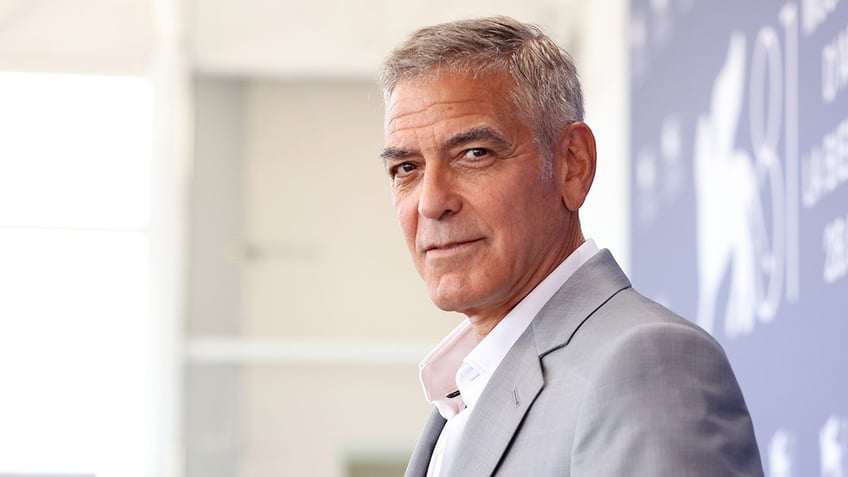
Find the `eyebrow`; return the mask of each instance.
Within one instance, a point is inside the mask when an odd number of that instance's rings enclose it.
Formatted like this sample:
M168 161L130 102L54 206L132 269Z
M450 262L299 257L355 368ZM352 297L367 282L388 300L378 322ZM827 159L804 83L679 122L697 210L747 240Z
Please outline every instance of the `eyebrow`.
M444 145L445 148L452 148L464 145L471 142L484 140L494 142L497 147L507 147L510 143L503 135L491 128L486 126L482 126L461 132L453 136L446 141Z
M413 154L410 149L393 147L387 147L381 152L380 156L384 161L400 159L407 158Z
M472 142L484 140L494 142L496 147L507 147L510 143L504 136L492 128L486 126L482 126L460 132L451 137L443 144L443 148L449 149L461 146ZM414 155L414 151L408 148L396 147L387 147L381 152L380 156L384 161L404 159Z

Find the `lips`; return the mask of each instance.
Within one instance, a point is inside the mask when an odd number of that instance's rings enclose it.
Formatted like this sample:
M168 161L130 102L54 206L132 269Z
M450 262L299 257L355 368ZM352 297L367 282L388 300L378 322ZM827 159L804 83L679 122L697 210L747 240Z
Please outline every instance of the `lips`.
M424 248L425 253L429 254L431 252L448 252L460 250L484 239L482 238L476 238L472 239L446 242L437 244L429 245Z

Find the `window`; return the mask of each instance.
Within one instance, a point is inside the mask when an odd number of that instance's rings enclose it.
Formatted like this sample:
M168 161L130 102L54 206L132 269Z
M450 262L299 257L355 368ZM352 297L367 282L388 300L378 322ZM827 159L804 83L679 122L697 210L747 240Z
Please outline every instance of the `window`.
M153 94L150 82L143 78L9 73L1 73L0 82L0 320L0 472L94 474L103 477L140 477L146 473L150 435L151 339L148 298L149 261L148 226L150 211Z

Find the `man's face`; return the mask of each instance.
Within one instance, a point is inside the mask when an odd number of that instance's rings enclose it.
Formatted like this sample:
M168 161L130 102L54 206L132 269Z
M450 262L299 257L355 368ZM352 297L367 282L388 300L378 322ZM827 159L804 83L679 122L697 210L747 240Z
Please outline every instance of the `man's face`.
M514 83L506 73L476 78L463 74L443 73L438 76L403 82L395 88L387 106L386 121L386 146L383 155L392 183L393 201L404 237L418 272L426 283L432 301L440 308L472 315L491 315L501 318L565 258L561 245L570 219L559 191L559 168L555 167L553 176L543 175L543 160L530 127L509 111L508 95Z

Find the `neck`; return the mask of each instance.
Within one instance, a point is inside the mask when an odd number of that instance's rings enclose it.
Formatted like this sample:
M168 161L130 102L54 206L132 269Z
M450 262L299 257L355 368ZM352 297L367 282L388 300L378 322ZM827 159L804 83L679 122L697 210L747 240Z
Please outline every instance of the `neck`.
M557 253L553 255L553 259L541 265L535 270L530 270L526 281L517 288L519 292L513 294L507 302L495 307L489 307L465 312L474 330L477 342L482 341L507 315L521 301L547 277L569 256L581 245L585 242L576 213L569 223L567 232L563 235L567 238L559 244Z

